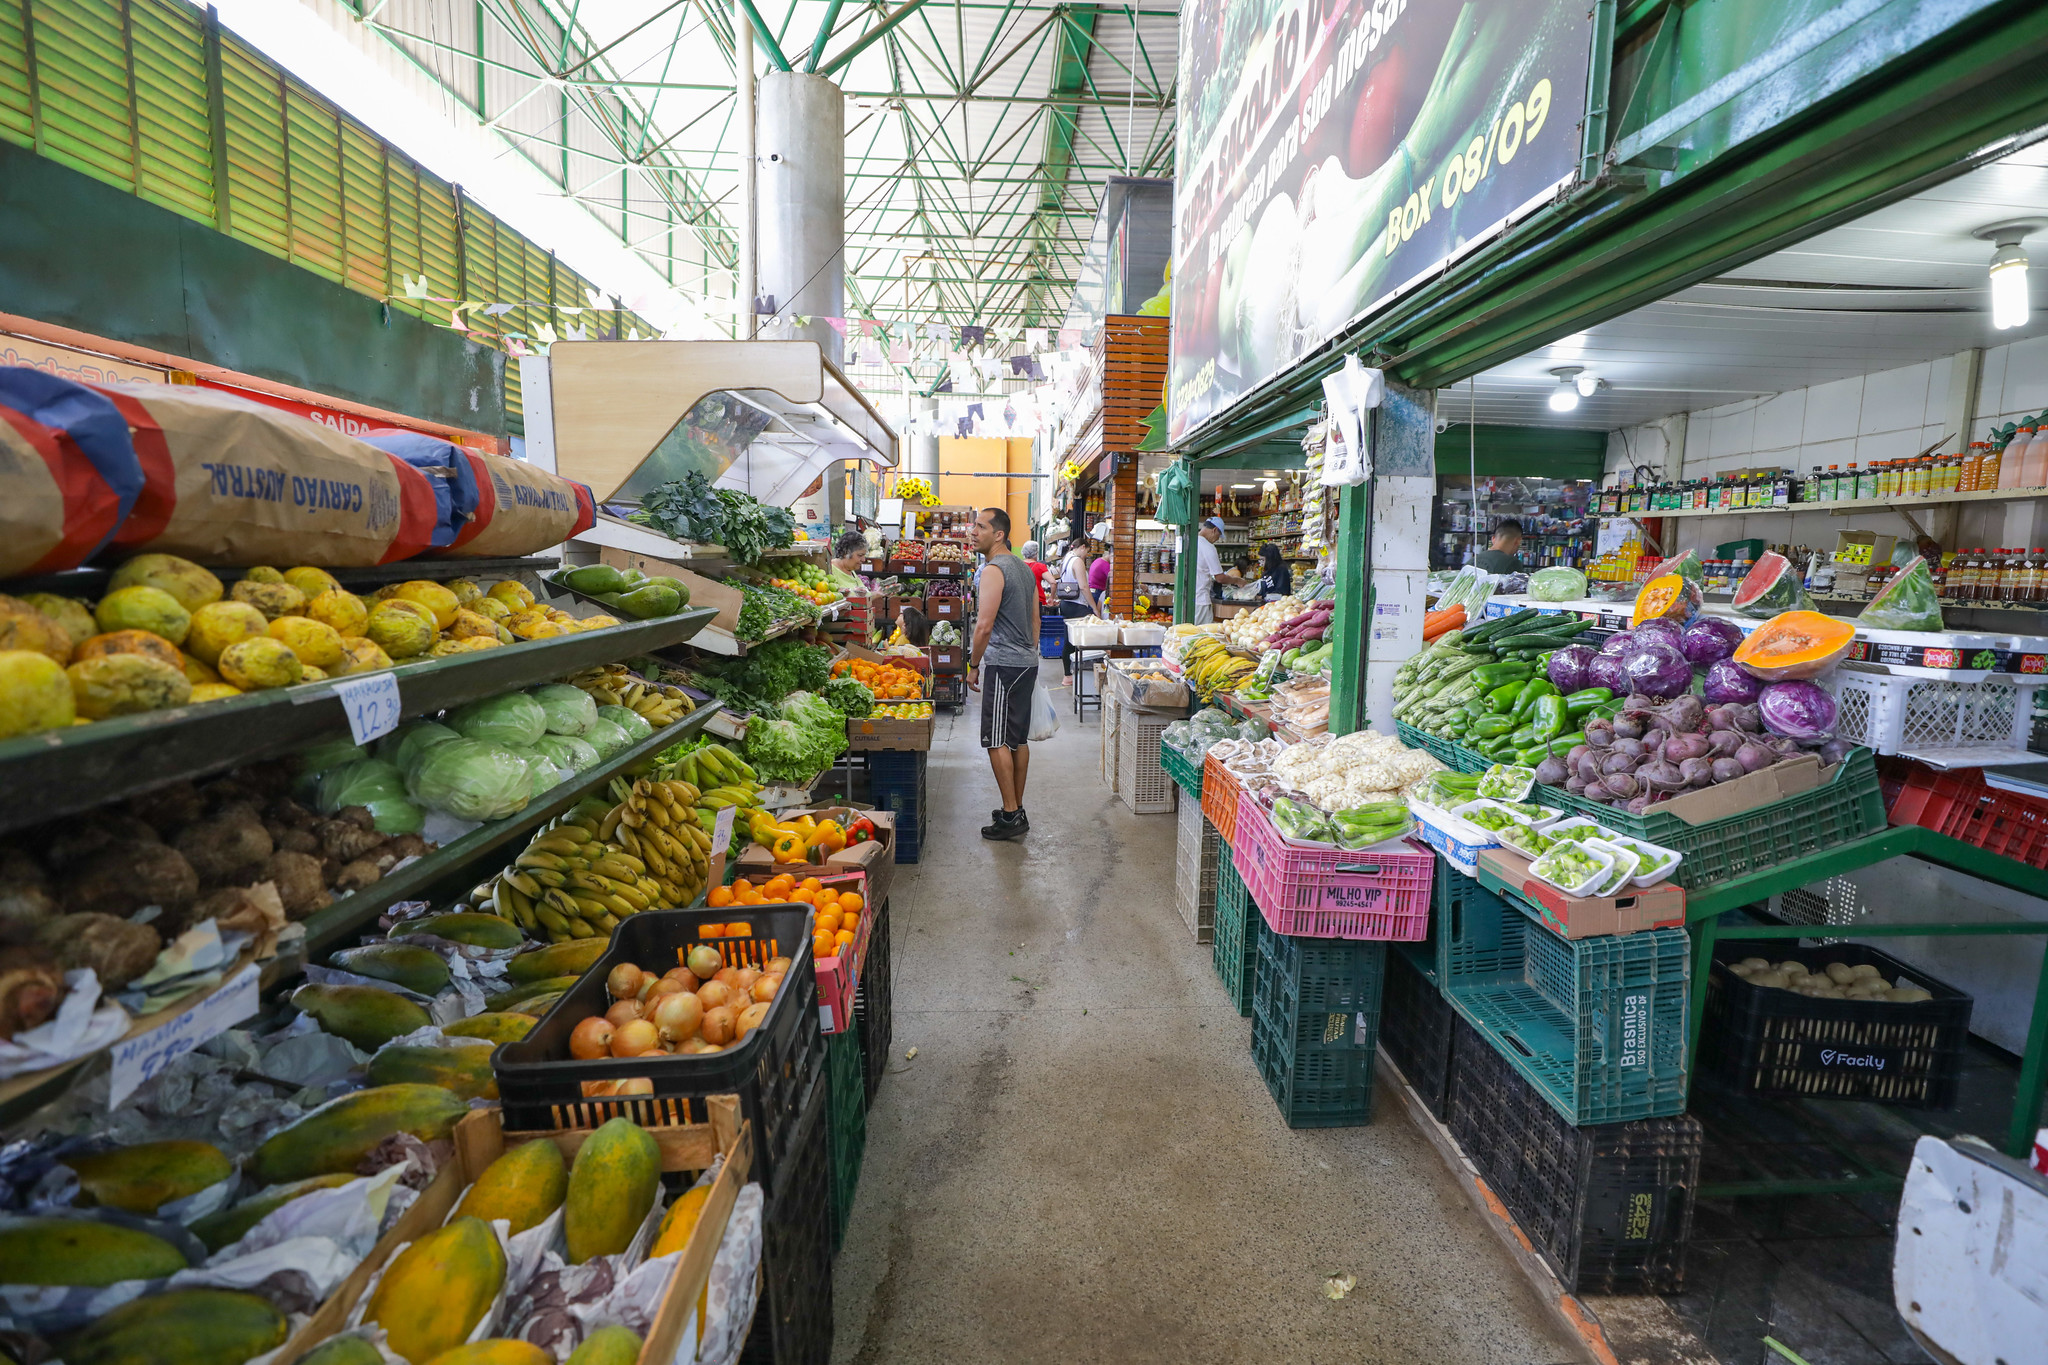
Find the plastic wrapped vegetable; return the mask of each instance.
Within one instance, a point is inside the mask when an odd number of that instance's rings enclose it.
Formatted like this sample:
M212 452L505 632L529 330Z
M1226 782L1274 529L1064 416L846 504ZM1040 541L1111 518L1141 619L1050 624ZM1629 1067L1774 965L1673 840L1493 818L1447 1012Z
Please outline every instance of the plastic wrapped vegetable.
M1588 586L1586 576L1577 569L1563 566L1554 566L1541 569L1529 576L1527 594L1532 600L1551 602L1580 600L1585 598Z
M429 721L424 721L402 728L378 743L377 756L393 763L408 780L424 753L433 746L462 738L459 733L445 725Z
M403 795L375 798L362 803L370 812L375 830L384 834L417 834L424 826L425 813L419 805Z
M1931 570L1924 558L1916 556L1879 591L1857 619L1858 627L1904 631L1937 632L1944 628L1943 617Z
M527 760L504 746L474 739L459 739L431 746L421 758L407 785L413 800L462 819L482 821L498 819L523 809L531 799L533 778Z
M406 796L406 785L399 768L393 763L379 759L364 758L323 772L316 787L315 804L323 814L331 814L345 806L368 805L375 800Z
M503 746L520 757L527 765L531 781L530 796L536 799L563 780L561 770L550 755L535 746L507 745Z
M631 738L616 724L604 718L598 718L581 738L595 748L601 758L609 758L632 742Z
M540 702L524 693L512 693L469 703L449 713L447 724L466 738L504 745L529 745L547 731L547 715Z
M545 727L548 734L575 736L583 735L598 716L597 704L589 694L572 685L557 683L533 689L528 695L541 706L545 716Z
M597 715L599 719L610 721L628 736L630 741L635 742L646 739L653 734L653 725L629 707L616 705L606 705L598 708Z
M595 766L602 761L596 748L579 736L548 734L535 741L531 747L550 758L560 767L580 772Z
M299 752L296 759L296 769L303 774L318 774L339 766L369 758L369 752L346 737L336 737L318 741Z

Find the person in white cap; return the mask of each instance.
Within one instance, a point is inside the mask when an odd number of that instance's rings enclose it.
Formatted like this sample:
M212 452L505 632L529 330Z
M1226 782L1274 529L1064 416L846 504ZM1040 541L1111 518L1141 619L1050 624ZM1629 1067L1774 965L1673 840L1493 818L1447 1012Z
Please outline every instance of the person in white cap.
M1214 619L1214 598L1217 582L1232 583L1241 581L1241 575L1235 570L1226 572L1222 567L1216 544L1226 527L1221 517L1211 517L1201 524L1195 549L1196 558L1193 623L1210 624Z

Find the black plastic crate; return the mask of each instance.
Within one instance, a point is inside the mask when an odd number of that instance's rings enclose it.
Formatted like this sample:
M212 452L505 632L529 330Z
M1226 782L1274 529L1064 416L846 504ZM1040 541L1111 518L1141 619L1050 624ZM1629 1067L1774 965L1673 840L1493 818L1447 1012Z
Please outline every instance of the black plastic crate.
M1385 944L1377 942L1304 938L1278 934L1266 926L1262 915L1247 915L1247 932L1258 934L1251 1042L1253 1059L1288 1125L1295 1128L1364 1125L1371 1120L1373 1065L1385 969Z
M735 922L733 908L643 912L621 921L601 959L575 983L522 1040L500 1046L491 1058L508 1129L591 1128L621 1114L643 1124L705 1121L703 1098L736 1093L756 1133L757 1169L768 1179L783 1161L803 1102L823 1074L824 1050L811 948L808 906L747 907L753 937L700 937L703 924ZM569 1056L569 1037L576 1025L610 1007L605 981L612 967L625 962L663 971L679 962L681 953L702 942L716 948L731 962L759 966L777 955L791 958L790 967L764 1021L744 1039L715 1054L579 1060ZM639 1077L652 1081L653 1096L586 1099L582 1084Z
M1403 950L1411 945L1392 945L1387 955L1386 977L1378 1042L1432 1115L1441 1122L1447 1122L1456 1012L1421 969L1415 956Z
M857 1035L848 1031L825 1037L829 1135L832 1175L833 1246L835 1253L845 1238L865 1150L867 1105L861 1053Z
M1689 1115L1574 1128L1462 1017L1454 1026L1448 1125L1460 1148L1567 1290L1576 1293L1673 1293L1681 1291L1702 1147L1701 1125Z
M1716 942L1708 989L1700 1066L1740 1091L1756 1095L1859 1100L1908 1108L1945 1109L1954 1106L1974 999L1875 948L1849 943L1815 946L1780 940ZM1752 985L1729 970L1729 964L1751 957L1801 961L1811 972L1831 963L1875 965L1884 977L1928 990L1935 998L1920 1002L1857 1001L1807 997L1782 988Z
M820 1075L798 1117L782 1168L765 1184L764 1245L760 1294L753 1321L739 1358L742 1365L829 1365L833 1335L832 1261L835 1250L827 1084Z
M855 1030L860 1040L867 1104L872 1105L887 1066L893 1037L893 953L889 902L884 901L870 926L867 958L857 978L854 1011Z

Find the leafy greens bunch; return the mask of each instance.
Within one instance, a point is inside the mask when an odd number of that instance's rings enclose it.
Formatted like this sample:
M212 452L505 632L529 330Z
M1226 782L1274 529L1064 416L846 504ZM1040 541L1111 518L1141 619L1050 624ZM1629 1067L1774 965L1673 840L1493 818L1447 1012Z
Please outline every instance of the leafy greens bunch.
M700 670L705 688L734 711L775 716L784 698L794 691L817 691L828 682L831 651L780 638L751 650L743 657L706 665Z
M828 766L846 747L846 716L834 706L811 692L797 692L784 699L781 719L755 718L748 723L745 745L747 759L764 783L804 783Z

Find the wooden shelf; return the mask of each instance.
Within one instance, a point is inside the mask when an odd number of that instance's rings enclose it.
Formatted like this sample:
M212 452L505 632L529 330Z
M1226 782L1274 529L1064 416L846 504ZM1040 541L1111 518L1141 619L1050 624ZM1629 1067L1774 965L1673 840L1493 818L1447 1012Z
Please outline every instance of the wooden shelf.
M1796 503L1781 507L1777 506L1736 509L1687 509L1620 513L1614 515L1639 520L1670 517L1701 517L1712 516L1734 518L1752 515L1780 515L1805 512L1844 514L1857 511L1888 510L1904 513L1916 508L1936 505L2042 499L2048 497L2048 488L2035 489L1986 490L1921 497L1862 499Z

